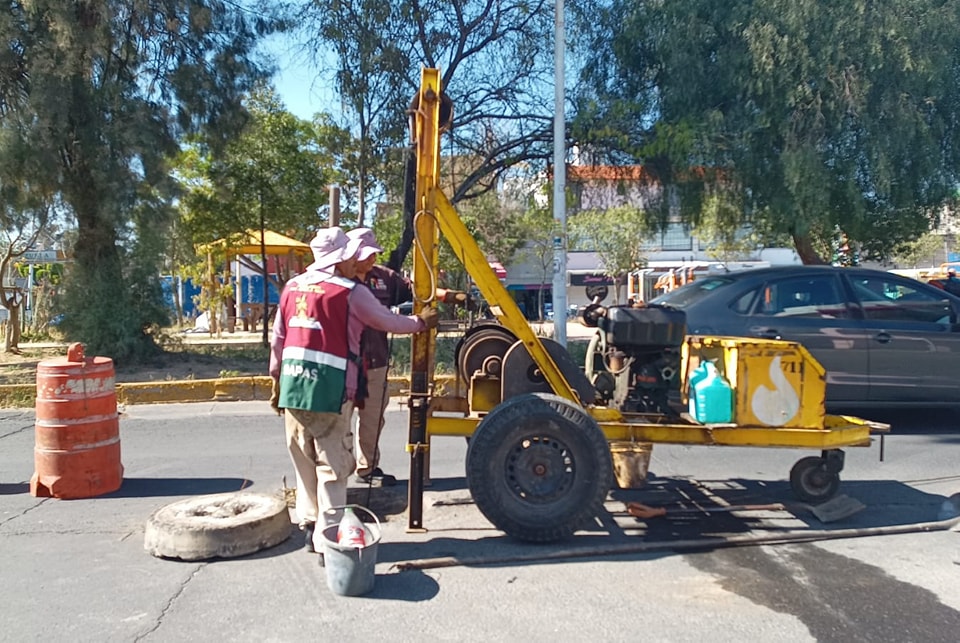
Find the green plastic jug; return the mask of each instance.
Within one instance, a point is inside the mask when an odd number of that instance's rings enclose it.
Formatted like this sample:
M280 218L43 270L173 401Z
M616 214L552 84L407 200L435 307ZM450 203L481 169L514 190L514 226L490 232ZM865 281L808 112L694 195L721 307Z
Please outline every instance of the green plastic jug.
M718 371L715 364L709 361L705 361L696 369L691 377L691 386L690 405L691 415L700 422L706 424L731 422L733 415L733 389Z

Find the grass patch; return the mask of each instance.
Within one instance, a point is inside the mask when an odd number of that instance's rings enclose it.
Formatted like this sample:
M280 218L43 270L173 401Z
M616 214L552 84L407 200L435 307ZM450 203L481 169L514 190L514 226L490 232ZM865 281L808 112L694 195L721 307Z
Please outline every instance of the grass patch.
M390 375L409 375L411 367L411 358L412 338L408 336L394 336L390 344L391 352ZM455 369L454 354L456 345L459 341L460 337L447 337L441 336L436 339L435 366L435 375L452 375Z

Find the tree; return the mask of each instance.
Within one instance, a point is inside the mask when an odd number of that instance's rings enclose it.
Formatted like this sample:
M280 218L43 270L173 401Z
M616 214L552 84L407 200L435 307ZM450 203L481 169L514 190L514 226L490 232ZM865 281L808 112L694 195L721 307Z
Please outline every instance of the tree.
M458 213L488 258L492 258L505 265L509 264L524 245L530 229L525 227L525 222L522 217L524 211L509 207L496 193L490 192L462 204Z
M261 87L253 92L246 104L251 116L246 126L219 157L205 156L203 146L186 147L180 159L180 168L185 194L181 202L184 228L194 243L203 243L240 236L250 230L260 230L262 248L260 270L263 277L263 301L267 302L269 275L262 232L268 229L279 231L307 242L319 228L329 224L319 214L321 207L328 203L328 185L343 182L342 163L352 144L349 133L333 125L325 115L316 115L314 122L301 120L285 110L272 89ZM267 325L263 324L264 344L267 340ZM212 297L211 303L216 304L218 298ZM211 282L210 291L217 290Z
M323 46L336 52L333 68L341 97L373 140L363 142L365 150L382 150L380 158L388 159L386 152L404 145L410 100L419 88L421 66L441 68L443 89L453 102L454 122L451 147L445 154L470 159L468 171L460 173L452 187L452 203L492 190L502 175L524 159L544 165L552 156L553 98L553 1L544 0L456 0L447 3L434 0L393 0L379 4L370 0L325 0L304 4L305 23L319 50ZM384 164L381 182L402 174L400 167Z
M329 52L332 46L335 85L344 106L357 127L359 147L354 168L357 187L358 223L367 222L366 204L376 177L385 178L382 165L390 158L389 151L403 140L406 124L405 114L412 93L407 82L400 82L412 67L411 60L412 43L407 38L408 19L397 16L402 4L379 0L314 0L306 5L301 29L311 56L318 65L331 65Z
M889 0L824 4L815 0L681 0L639 3L614 0L606 6L589 5L591 21L580 25L592 35L584 41L594 48L584 69L590 90L578 97L586 123L604 123L589 143L649 162L664 182L680 182L691 167L712 167L720 178L740 185L751 220L791 236L804 263L824 262L823 249L838 226L869 255L883 258L897 245L927 230L935 213L948 201L960 177L960 5L936 0ZM700 210L695 205L684 212L689 218ZM705 192L694 190L692 202L702 198Z
M7 111L4 104L0 101L0 142L0 162L0 231L5 239L0 248L0 303L8 312L8 331L5 336L4 351L10 353L18 353L21 333L21 322L20 315L26 292L15 283L8 285L3 281L13 273L16 265L26 252L32 249L47 225L53 205L53 195L41 185L37 185L29 178L38 169L34 166L37 161L30 153L23 139L28 127L23 121Z
M944 236L931 232L927 232L914 241L905 243L895 249L892 259L899 267L909 268L932 267L938 262L938 257L942 256L948 244Z
M552 215L552 205L548 204L542 207L534 205L524 212L520 224L527 232L525 247L518 254L522 256L529 257L537 268L540 279L540 287L538 293L538 314L541 321L543 319L544 299L547 284L549 283L553 272L554 256L554 238L558 236L558 226ZM555 311L556 316L561 311Z
M59 195L68 213L77 219L78 236L63 303L66 314L61 326L68 338L87 342L89 353L107 353L119 361L145 356L157 350L151 335L165 320L158 280L162 246L153 239L171 215L174 187L166 163L177 151L178 138L190 132L202 133L217 150L244 124L245 112L240 102L255 80L266 74L252 56L259 37L280 26L274 16L249 10L243 3L218 0L154 0L148 3L123 0L14 0L0 21L0 33L7 44L0 81L0 118L5 126L14 119L24 127L20 137L5 140L0 156L30 150L36 169L26 180Z
M706 249L708 255L726 265L730 262L738 258L751 254L763 245L760 235L752 227L744 227L743 193L739 190L727 190L715 185L709 194L704 198L698 219L694 226L694 234Z
M613 303L618 305L620 298L620 290L624 277L628 272L643 267L645 262L644 241L650 234L652 229L649 215L640 209L630 206L621 206L604 210L586 210L578 213L568 221L572 246L579 249L595 251L605 275L613 279L615 286ZM554 314L562 314L561 310Z
M27 239L23 237L20 230L14 236L8 236L3 248L0 252L0 303L8 312L7 330L4 341L4 352L11 353L19 353L19 343L21 335L21 310L25 297L26 291L15 283L10 285L3 284L1 280L11 273L17 262L32 245L40 231L31 234Z

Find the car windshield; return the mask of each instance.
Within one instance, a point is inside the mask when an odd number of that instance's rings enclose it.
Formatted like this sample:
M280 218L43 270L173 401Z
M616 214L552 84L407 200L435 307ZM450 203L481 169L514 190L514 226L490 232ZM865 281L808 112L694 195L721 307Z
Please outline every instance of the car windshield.
M732 284L734 280L727 277L715 276L700 278L677 289L654 298L649 303L663 304L682 309L695 303L716 290Z

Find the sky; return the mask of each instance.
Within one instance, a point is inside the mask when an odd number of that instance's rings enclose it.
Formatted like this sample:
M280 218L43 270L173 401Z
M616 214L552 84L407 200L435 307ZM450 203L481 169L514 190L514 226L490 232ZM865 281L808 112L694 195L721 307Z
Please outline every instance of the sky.
M316 69L302 54L298 54L290 45L276 36L267 42L265 49L275 60L278 70L273 79L274 85L287 110L302 119L311 120L315 113L323 111L339 116L339 107L328 81L318 79Z

